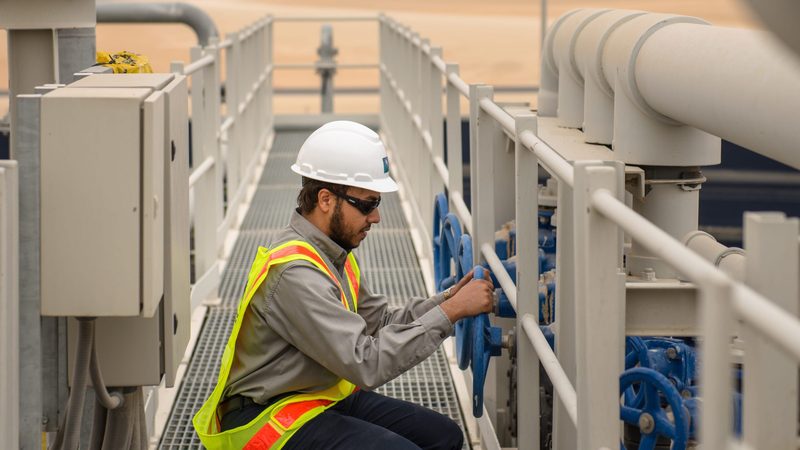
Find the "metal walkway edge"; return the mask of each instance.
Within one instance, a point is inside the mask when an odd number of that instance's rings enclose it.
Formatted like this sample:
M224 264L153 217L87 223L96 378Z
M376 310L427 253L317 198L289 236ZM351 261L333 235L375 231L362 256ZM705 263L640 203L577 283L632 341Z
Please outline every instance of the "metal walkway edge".
M257 248L288 223L299 187L298 178L288 168L295 159L300 146L311 130L277 133L258 187L223 275L219 293L222 303L208 309L204 324L159 445L160 449L192 449L203 448L192 427L191 419L215 385L221 356L235 318L237 304L246 280L247 271ZM362 270L373 291L387 295L391 305L396 306L412 296L425 296L423 279L406 221L403 215L398 194L383 194L381 209L381 222L373 228L369 236L356 251ZM414 368L378 389L380 393L420 404L451 417L465 429L444 351L441 347L429 358Z

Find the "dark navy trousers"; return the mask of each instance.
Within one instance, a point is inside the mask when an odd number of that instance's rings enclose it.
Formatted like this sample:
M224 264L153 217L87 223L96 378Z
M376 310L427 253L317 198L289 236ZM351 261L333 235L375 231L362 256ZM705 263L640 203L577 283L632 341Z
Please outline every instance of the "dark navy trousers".
M361 450L414 450L418 449L433 450L454 450L461 449L463 445L463 432L453 420L441 414L413 403L388 397L372 392L359 390L338 403L302 426L287 443L283 448L287 450L302 449L348 450L356 449ZM222 429L228 429L245 424L257 416L265 406L251 405L240 410L227 413L222 421Z

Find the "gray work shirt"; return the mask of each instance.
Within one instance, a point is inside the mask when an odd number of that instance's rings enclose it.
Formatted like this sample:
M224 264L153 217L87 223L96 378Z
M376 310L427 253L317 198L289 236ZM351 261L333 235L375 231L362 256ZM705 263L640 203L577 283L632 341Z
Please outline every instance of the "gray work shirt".
M290 392L312 392L328 388L343 378L362 388L373 389L393 379L430 356L451 333L453 326L439 305L444 299L440 293L428 299L412 298L401 308L389 309L386 296L371 293L362 270L357 313L350 312L342 305L340 290L330 277L306 261L294 261L272 268L255 294L244 316L235 349L233 364L224 394L225 398L238 394L263 404L275 396ZM338 278L351 305L353 301L344 271L347 252L298 213L294 212L288 226L273 239L273 246L292 240L302 240L313 246Z

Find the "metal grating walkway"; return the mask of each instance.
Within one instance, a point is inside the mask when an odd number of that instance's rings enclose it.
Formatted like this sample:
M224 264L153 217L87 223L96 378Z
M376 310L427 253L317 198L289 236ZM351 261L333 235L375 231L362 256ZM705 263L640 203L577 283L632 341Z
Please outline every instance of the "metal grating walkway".
M299 186L297 176L288 170L308 132L282 132L277 134L256 192L223 275L219 293L222 301L219 306L210 307L159 446L162 450L203 448L191 425L191 418L214 387L221 356L235 318L236 308L252 258L258 245L267 241L273 233L281 229L288 223ZM369 236L356 251L362 270L374 291L388 295L391 305L398 305L409 296L425 296L423 279L397 193L383 195L384 200L381 205L381 223L374 227ZM403 375L376 390L390 396L411 401L448 415L463 426L463 421L444 352L441 348L428 359Z

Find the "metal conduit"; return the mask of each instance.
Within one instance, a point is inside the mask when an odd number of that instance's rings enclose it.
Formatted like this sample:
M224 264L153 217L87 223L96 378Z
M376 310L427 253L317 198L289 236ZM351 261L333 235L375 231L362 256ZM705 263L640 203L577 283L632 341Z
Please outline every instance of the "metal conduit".
M151 3L147 4L131 3L123 3L107 4L97 4L97 23L183 23L191 27L197 35L198 43L202 46L207 46L211 39L219 36L215 23L203 10L196 6L185 3Z

